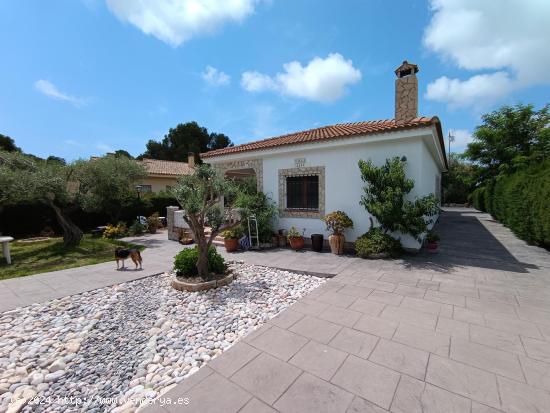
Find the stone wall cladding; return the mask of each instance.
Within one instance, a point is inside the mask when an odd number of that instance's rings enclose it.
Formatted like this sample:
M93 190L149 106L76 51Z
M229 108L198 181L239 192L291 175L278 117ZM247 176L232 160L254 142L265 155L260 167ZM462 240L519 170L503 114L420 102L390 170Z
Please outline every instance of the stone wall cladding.
M246 169L250 168L254 170L255 172L257 183L257 187L259 191L263 190L263 159L253 159L251 160L247 160L233 161L223 162L212 164L215 170L219 172L223 176L226 172L231 170Z
M418 81L416 75L411 75L406 77L395 79L395 120L397 124L407 122L417 117L418 115Z
M285 169L279 169L278 174L279 206L280 212L280 216L284 218L311 218L320 219L324 217L325 213L325 166L316 166L314 167L305 167ZM286 207L286 197L287 193L286 184L286 177L301 176L303 175L319 175L319 208L317 211L297 210L288 210Z

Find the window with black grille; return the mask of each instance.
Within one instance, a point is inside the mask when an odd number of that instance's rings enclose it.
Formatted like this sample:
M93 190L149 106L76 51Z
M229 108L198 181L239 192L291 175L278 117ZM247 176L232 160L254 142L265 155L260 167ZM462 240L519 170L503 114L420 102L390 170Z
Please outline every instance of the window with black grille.
M319 210L319 175L309 175L307 176L294 176L286 178L287 200L287 209L314 210Z

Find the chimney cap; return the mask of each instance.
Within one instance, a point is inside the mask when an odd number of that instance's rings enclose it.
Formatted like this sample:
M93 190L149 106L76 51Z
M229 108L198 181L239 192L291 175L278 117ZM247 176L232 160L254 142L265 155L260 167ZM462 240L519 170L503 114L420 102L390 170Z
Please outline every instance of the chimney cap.
M406 60L404 60L402 64L395 70L395 73L398 78L400 78L418 73L419 69L417 65L415 64L410 63Z

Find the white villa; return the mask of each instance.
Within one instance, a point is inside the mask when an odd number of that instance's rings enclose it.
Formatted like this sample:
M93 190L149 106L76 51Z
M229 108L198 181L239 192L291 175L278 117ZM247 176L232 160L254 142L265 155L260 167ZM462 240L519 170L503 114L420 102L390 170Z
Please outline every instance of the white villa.
M414 179L415 185L411 196L422 196L432 193L439 197L440 191L441 175L447 167L441 124L437 117L418 117L418 84L416 75L418 67L405 61L395 72L397 76L395 83L395 119L331 125L204 153L201 158L228 176L256 176L258 187L278 204L281 213L277 227L287 229L292 226L305 231L306 238L315 233L324 233L327 240L328 234L321 219L325 213L337 210L345 211L354 222L354 228L346 232L346 241L352 242L370 228L369 213L359 204L364 184L361 179L358 164L359 159L370 160L380 166L389 158L399 156L407 159L407 177ZM401 242L406 249L418 249L421 245L411 237L401 235Z

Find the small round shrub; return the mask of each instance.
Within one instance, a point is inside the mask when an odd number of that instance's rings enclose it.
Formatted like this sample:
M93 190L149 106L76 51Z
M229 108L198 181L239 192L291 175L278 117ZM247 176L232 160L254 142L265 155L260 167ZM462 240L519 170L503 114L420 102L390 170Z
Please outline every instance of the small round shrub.
M128 235L128 230L125 223L124 222L120 222L115 226L111 224L108 224L103 233L103 238L108 238L112 239L124 237Z
M327 230L331 231L334 234L342 234L345 230L349 228L353 228L353 222L345 212L341 211L335 211L325 215L323 219L326 225Z
M198 246L191 248L186 248L177 254L174 261L174 270L177 276L186 277L193 277L198 275L197 265L199 252L198 251ZM221 274L225 271L225 265L223 257L218 253L215 247L211 246L208 252L208 267L210 273Z
M145 226L142 224L137 220L129 227L128 231L131 236L141 235L143 234L145 230Z
M400 241L393 238L389 235L384 233L380 228L371 228L369 231L357 239L355 243L356 255L362 258L369 258L377 255L386 253L392 256L398 255L402 249Z

